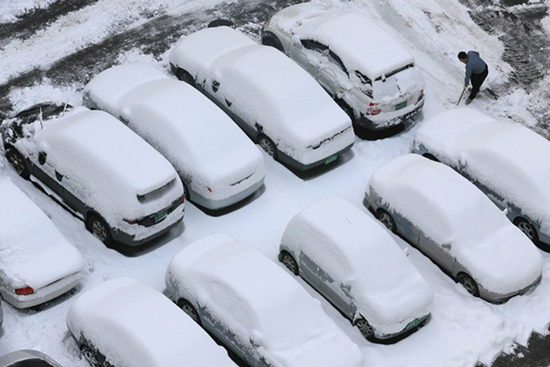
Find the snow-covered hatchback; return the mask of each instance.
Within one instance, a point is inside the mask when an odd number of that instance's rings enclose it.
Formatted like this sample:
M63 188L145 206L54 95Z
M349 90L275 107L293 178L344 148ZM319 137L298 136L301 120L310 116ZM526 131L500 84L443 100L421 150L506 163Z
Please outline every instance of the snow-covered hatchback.
M449 167L416 154L407 154L396 158L377 169L370 178L365 194L366 203L389 230L400 235L420 250L447 273L463 285L469 293L495 303L501 303L514 296L530 292L542 279L543 260L539 251L518 228L512 225L501 211L475 186Z
M194 242L183 249L172 259L166 273L167 290L171 298L210 333L229 348L250 366L259 367L282 366L293 367L361 367L365 365L360 350L337 326L324 312L320 304L283 269L257 251L224 234L215 234Z
M276 50L258 44L240 32L225 26L213 28L206 28L181 38L171 52L169 57L172 68L177 77L193 85L210 98L232 118L254 142L258 143L274 158L300 171L304 171L336 161L343 152L351 148L355 140L350 119L331 99L307 72Z
M550 180L550 142L527 127L508 120L504 121L495 119L471 108L458 108L441 112L424 121L417 131L413 150L414 152L439 161L451 167L475 184L482 191L498 206L505 211L507 217L525 233L537 246L546 251L550 251L550 191L548 187Z
M367 137L378 138L398 132L402 129L404 121L420 112L424 103L424 79L411 54L403 45L386 31L374 20L363 14L341 8L332 8L311 2L286 7L278 12L263 26L261 34L263 44L273 46L284 52L312 75L352 118L356 128L367 132Z
M84 88L83 104L90 108L98 108L110 113L125 123L166 157L178 172L185 186L187 198L206 209L217 210L238 203L251 195L263 185L265 173L263 156L258 149L224 112L206 97L188 84L173 79L151 66L140 64L131 64L112 67L95 76Z
M406 255L379 223L348 201L338 196L332 196L313 203L292 218L286 228L281 241L279 260L296 275L300 275L314 288L326 298L361 331L366 338L373 341L395 342L412 333L428 321L433 295L431 288L408 259Z
M175 170L163 156L133 132L108 113L101 111L91 111L85 107L69 108L52 104L41 104L23 111L7 121L2 132L6 158L23 178L29 179L76 216L84 221L87 229L108 246L116 242L133 246L140 245L166 232L181 222L184 214L184 197L183 186Z

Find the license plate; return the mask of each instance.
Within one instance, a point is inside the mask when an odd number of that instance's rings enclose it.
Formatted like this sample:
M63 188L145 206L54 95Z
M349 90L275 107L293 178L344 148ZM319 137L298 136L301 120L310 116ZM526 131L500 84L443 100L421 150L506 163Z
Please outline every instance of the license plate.
M333 155L329 157L325 160L325 165L330 163L336 160L337 160L338 156L336 153L335 155Z
M395 106L395 110L398 110L403 108L407 106L407 101L403 101L405 102L402 102L398 104Z
M418 318L412 321L406 326L406 330L412 329L413 328L417 326L418 326L420 320Z
M157 213L154 218L155 222L158 222L164 219L167 215L167 211L165 209L164 211Z

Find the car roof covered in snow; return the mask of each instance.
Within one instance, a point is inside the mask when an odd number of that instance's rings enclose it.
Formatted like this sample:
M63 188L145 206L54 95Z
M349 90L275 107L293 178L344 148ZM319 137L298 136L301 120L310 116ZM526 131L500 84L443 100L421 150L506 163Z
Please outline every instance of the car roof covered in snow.
M84 264L83 258L78 250L70 244L44 212L29 198L7 177L0 177L0 278L8 287L19 288L30 286L34 289L38 289L65 277L82 271Z
M474 278L495 291L504 294L521 289L530 284L540 275L542 268L542 259L538 251L524 234L508 220L506 216L475 186L448 166L428 159L416 154L407 154L396 158L377 169L372 175L367 188L367 195L377 194L391 209L409 220L427 236L440 245L451 244L450 254L473 273ZM501 269L508 269L505 273Z
M76 339L84 338L103 354L111 364L123 367L158 367L175 366L184 361L186 366L235 366L223 348L219 347L202 328L160 292L134 279L123 277L107 281L84 292L74 301L67 313L67 326Z
M417 317L421 317L428 314L432 299L432 290L407 258L405 254L381 225L377 221L340 196L331 196L313 203L292 218L285 230L281 242L284 247L290 249L297 257L302 251L337 282L350 286L349 291L363 316L378 330L387 334L395 333L403 330L407 323Z
M302 39L312 39L326 45L341 58L349 71L360 71L372 80L399 69L414 62L414 57L398 40L381 27L377 21L364 14L343 9L331 9L319 4L309 2L291 6L276 14L272 20L282 30L289 34L293 34Z
M292 366L362 366L362 359L358 349L338 328L322 310L319 303L315 300L288 274L281 268L256 250L241 243L226 234L215 234L194 242L183 249L172 260L169 267L170 276L175 284L190 299L196 299L199 304L225 323L236 335L247 343L252 339L263 347L265 357L277 364Z

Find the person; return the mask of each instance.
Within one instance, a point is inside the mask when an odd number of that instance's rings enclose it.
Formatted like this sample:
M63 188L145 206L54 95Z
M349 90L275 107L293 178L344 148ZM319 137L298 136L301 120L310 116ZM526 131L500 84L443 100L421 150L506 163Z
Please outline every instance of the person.
M469 51L467 54L464 50L458 53L458 58L461 62L465 64L465 74L464 87L468 88L470 81L472 86L470 94L464 103L467 105L475 98L481 86L485 80L488 74L488 67L486 63L481 59L477 51Z

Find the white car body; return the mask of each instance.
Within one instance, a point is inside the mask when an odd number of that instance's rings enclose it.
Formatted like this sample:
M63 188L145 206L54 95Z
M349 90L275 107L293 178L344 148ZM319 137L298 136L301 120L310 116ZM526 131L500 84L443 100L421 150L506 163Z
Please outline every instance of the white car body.
M68 329L91 364L94 358L103 366L128 367L164 367L184 364L191 367L215 366L220 367L236 367L223 348L219 347L207 334L166 297L160 292L134 279L122 277L109 280L79 295L69 309L66 318Z
M494 303L503 302L514 296L528 292L540 282L542 275L543 260L539 251L519 229L510 223L504 214L475 186L452 169L441 163L435 162L416 154L407 154L394 159L377 169L370 178L365 194L365 202L389 228L405 238L445 271L464 285L469 292Z
M44 212L39 208L8 178L0 178L0 294L5 301L18 308L26 308L35 306L51 300L69 291L79 284L84 266L84 260L79 251L73 246L68 241L55 226Z
M273 148L273 154L276 159L296 169L303 171L335 161L341 153L351 148L355 139L349 117L335 104L310 75L283 55L275 50L258 44L238 31L224 26L213 28L206 28L181 38L170 53L170 62L176 75L189 74L189 82L218 104L243 130L254 141L265 147L267 140Z
M498 206L505 211L509 219L526 233L531 240L545 251L550 251L550 191L547 186L550 181L550 142L525 126L506 120L497 120L471 108L458 108L441 112L429 118L422 123L417 131L413 150L417 153L434 158L456 170L475 184Z
M408 259L406 255L381 225L341 196L333 196L315 202L293 217L288 224L282 237L280 248L280 260L284 262L284 251L288 252L294 259L300 275L355 324L359 319L364 318L372 328L373 334L365 335L374 339L395 339L409 334L428 320L434 292Z
M277 47L310 73L349 114L353 113L355 124L371 132L391 131L395 127L402 126L402 122L420 112L424 103L424 79L411 54L403 45L380 26L377 21L353 10L342 7L333 8L312 2L306 2L282 9L266 22L262 30L262 44Z
M121 120L165 156L178 172L187 190L188 199L203 207L212 210L224 208L243 200L253 194L263 184L265 172L262 154L225 113L198 91L187 84L172 79L153 67L142 64L129 64L112 67L95 76L85 87L83 102L88 108L98 108L108 112Z
M166 273L167 291L176 302L181 303L182 299L191 304L199 315L199 321L205 329L218 338L249 365L260 367L274 366L327 367L355 367L364 366L363 358L359 349L334 323L324 312L318 302L286 272L259 252L224 234L215 234L189 244L172 259Z

